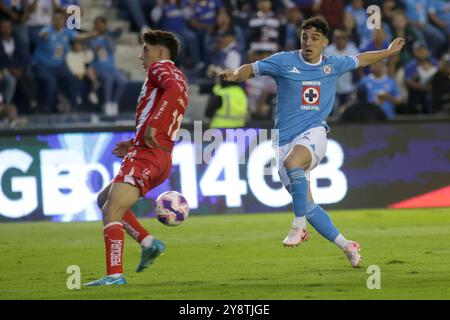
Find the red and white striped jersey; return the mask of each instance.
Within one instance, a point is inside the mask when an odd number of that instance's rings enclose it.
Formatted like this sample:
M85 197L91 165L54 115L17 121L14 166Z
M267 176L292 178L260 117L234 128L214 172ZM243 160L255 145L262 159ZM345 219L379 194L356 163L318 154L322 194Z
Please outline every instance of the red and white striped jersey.
M136 116L136 134L134 141L134 146L144 146L144 142L143 138L147 125L157 129L156 140L162 146L168 149L172 150L175 138L183 118L184 113L188 105L189 99L189 95L187 81L184 75L175 65L171 60L163 60L154 63L149 66L147 70L147 78L142 87L138 102Z

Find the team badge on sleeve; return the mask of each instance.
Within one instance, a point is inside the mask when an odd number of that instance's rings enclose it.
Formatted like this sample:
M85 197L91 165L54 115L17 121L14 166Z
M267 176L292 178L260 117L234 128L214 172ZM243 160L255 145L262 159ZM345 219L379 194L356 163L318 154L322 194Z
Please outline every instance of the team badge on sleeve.
M330 65L325 65L323 68L323 72L326 74L330 74L332 71L332 69Z

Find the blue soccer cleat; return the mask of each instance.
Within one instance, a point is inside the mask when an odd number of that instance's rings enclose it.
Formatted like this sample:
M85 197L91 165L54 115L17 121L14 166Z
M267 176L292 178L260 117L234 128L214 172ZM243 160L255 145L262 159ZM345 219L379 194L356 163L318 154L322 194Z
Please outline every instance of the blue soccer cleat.
M98 280L84 284L82 285L87 287L98 286L102 286L119 285L123 285L127 284L127 282L123 276L117 277L106 276Z
M156 258L164 252L165 248L165 247L164 243L158 240L154 240L151 246L149 247L142 247L141 255L141 259L139 264L136 270L136 272L141 272L145 270L149 265L153 263Z

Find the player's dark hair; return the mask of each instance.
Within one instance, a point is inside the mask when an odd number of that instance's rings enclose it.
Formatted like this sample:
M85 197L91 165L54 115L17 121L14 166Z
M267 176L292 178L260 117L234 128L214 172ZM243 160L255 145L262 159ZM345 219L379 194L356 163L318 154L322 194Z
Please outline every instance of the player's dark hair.
M61 15L65 16L67 15L66 11L60 8L56 8L53 12L53 15Z
M329 26L326 20L320 17L313 17L304 21L301 26L300 30L309 29L313 28L314 27L327 38L329 38Z
M107 22L107 18L104 16L98 16L94 19L94 23L100 22L106 24Z
M170 53L170 59L174 61L178 57L180 50L180 44L178 40L174 34L170 32L158 30L149 30L142 35L143 42L152 45L160 45L164 46L169 49Z

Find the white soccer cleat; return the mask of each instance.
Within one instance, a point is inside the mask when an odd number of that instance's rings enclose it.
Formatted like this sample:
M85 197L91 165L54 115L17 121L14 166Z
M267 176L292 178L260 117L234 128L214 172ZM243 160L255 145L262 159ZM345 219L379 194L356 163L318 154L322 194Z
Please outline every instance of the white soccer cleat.
M356 268L360 268L361 264L362 258L359 252L361 251L359 243L352 241L350 241L350 242L343 250L349 260L352 267Z
M283 245L286 247L292 247L297 246L301 243L308 240L308 232L304 229L296 228L292 228L285 239L283 241Z

